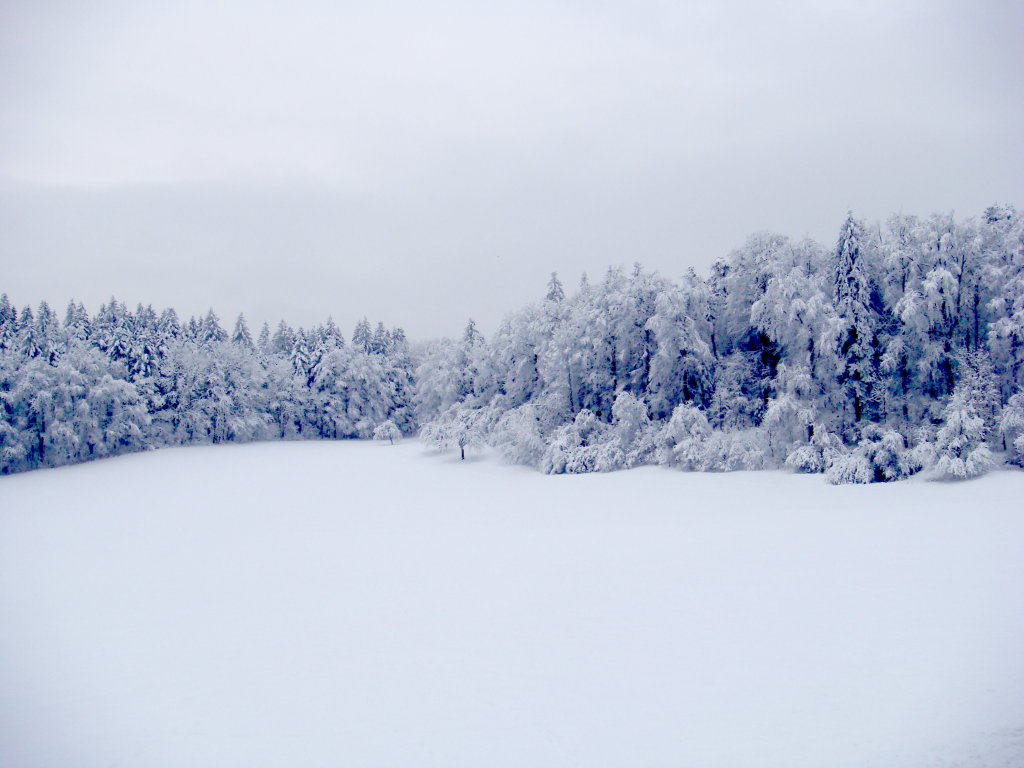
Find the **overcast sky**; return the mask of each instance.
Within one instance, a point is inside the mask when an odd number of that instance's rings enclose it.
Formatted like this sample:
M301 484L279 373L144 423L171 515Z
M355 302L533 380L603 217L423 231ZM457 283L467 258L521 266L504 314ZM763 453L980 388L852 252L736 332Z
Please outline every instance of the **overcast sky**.
M872 222L893 212L978 214L994 201L1024 206L1024 2L968 2L748 2L430 2L228 2L0 0L0 287L19 305L46 299L60 308L73 296L93 310L107 297L176 308L184 316L214 307L228 327L240 310L253 320L310 325L333 315L347 334L360 316L404 326L412 337L459 333L469 315L490 333L505 313L541 296L551 270L573 287L583 271L598 279L610 264L642 263L675 278L692 265L700 271L760 229L832 243L848 208Z

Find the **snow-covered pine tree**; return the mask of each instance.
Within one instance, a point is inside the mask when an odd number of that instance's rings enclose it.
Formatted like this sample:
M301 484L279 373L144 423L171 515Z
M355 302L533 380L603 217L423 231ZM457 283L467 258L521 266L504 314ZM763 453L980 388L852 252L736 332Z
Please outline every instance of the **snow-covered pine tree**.
M353 330L351 341L354 348L368 353L371 351L372 337L372 333L368 318L364 318L358 322Z
M835 312L828 339L833 357L839 391L838 406L848 411L839 424L844 428L878 417L873 397L878 378L879 321L872 300L871 280L867 270L864 246L863 227L850 212L842 227L835 252L833 303Z
M69 340L83 341L89 338L90 332L90 320L83 304L70 300L66 309L63 326L65 334Z
M271 343L271 337L269 325L267 321L264 321L261 327L257 342L257 348L260 353L265 356L271 354L272 350Z
M0 297L0 352L9 349L13 345L16 338L19 325L17 311L10 301L7 294L3 293Z
M545 301L555 303L560 303L565 300L565 294L562 284L557 275L557 272L552 272L547 288L547 292L545 296Z
M228 333L222 328L218 317L211 306L202 322L200 333L200 341L207 344L225 342L228 338Z
M30 359L38 358L43 352L43 347L38 337L39 331L35 319L35 315L30 306L26 305L20 312L20 322L18 328L18 333L15 341L16 347L23 357Z
M244 317L244 314L240 313L236 321L231 337L231 342L242 347L250 352L254 352L256 347L249 329Z
M374 354L385 354L389 345L389 336L383 322L378 322L370 339L369 346L369 351Z
M167 308L160 314L157 324L157 331L162 340L165 341L178 338L181 333L181 325L176 311L172 308Z
M272 353L284 358L290 358L295 341L295 332L282 318L279 322L271 342L271 347Z
M320 341L322 347L324 351L344 347L345 343L344 338L342 333L333 319L330 315L322 329Z

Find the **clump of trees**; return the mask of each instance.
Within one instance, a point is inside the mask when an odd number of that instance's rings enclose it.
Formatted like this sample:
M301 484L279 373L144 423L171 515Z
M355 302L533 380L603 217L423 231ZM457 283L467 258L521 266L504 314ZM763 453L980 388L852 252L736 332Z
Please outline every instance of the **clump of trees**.
M0 299L0 472L7 473L77 462L128 452L171 445L280 439L369 438L383 424L408 434L418 429L413 410L413 362L403 330L358 323L348 344L332 320L312 329L294 329L282 321L273 334L265 324L255 340L241 315L229 335L214 312L181 323L173 308L159 313L141 305L133 311L113 298L90 319L82 304L71 302L61 323L46 303L16 311L5 294ZM384 436L394 439L393 429L385 426Z
M1002 458L1024 463L1024 223L1017 209L994 205L976 220L898 215L872 227L848 215L833 248L762 232L716 263L705 278L691 270L675 281L640 267L610 269L598 283L583 278L571 296L553 273L544 298L511 314L488 341L471 321L460 339L439 339L412 348L401 330L360 322L347 343L331 320L313 329L265 326L255 340L241 316L228 334L213 311L181 324L173 309L128 308L113 298L91 319L81 304L71 302L61 323L46 303L16 311L5 295L0 300L0 473L51 466L164 445L272 439L395 438L417 432L429 444L461 453L490 444L509 460L552 473L605 471L655 463L693 472L779 467L824 474L830 482L885 482L926 470L937 477L964 478L982 474Z
M674 282L637 265L630 271L611 267L600 282L583 281L571 297L553 274L545 298L510 315L488 342L470 327L462 340L427 347L418 367L417 413L430 439L434 422L488 424L487 440L509 460L552 473L606 471L650 462L697 472L788 466L796 471L823 473L831 483L894 481L924 470L941 477L964 478L988 471L1001 451L1018 463L1024 451L1024 228L1018 210L994 205L981 218L959 221L948 215L894 217L871 228L849 214L833 248L761 232L714 265L705 279L690 271Z

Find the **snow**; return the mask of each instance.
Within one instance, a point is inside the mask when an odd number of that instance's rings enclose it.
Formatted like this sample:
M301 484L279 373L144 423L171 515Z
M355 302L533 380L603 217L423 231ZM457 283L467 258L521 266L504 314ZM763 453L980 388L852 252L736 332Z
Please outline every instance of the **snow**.
M483 458L461 462L411 443L309 442L171 449L0 479L0 766L218 766L815 766L1014 766L1024 764L1024 473L1002 470L970 482L827 486L822 478L776 472L703 474L648 468L609 474L553 477Z

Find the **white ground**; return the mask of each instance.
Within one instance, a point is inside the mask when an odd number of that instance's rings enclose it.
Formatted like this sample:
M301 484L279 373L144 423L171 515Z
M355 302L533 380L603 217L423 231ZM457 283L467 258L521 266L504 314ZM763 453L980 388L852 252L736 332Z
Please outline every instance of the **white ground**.
M653 468L598 476L549 477L487 460L460 462L407 446L343 442L176 449L0 479L0 766L95 767L517 766L883 767L1024 766L1024 472L1002 472L964 484L912 482L868 487L829 487L819 478L776 473L686 474Z

